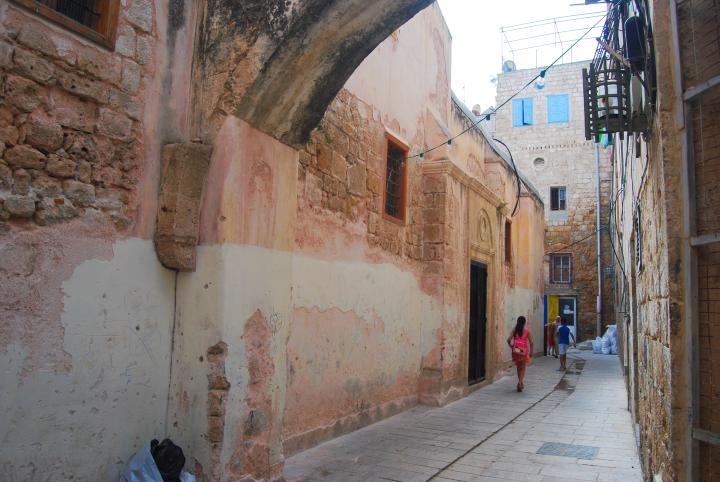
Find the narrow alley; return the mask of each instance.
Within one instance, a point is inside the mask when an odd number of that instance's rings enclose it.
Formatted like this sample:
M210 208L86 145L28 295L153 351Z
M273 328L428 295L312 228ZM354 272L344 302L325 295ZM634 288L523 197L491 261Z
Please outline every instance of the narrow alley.
M263 0L0 0L0 414L0 482L131 482L532 481L720 482L720 0ZM570 349L567 372L547 352L563 358Z
M568 370L564 375L557 371L557 360L547 357L539 358L529 367L526 392L516 393L514 374L510 372L498 382L484 387L463 399L440 408L419 406L388 419L297 454L286 461L284 476L289 481L364 481L387 480L412 482L429 480L494 482L505 481L617 481L630 482L643 480L619 361L615 356L594 355L587 351L573 351Z

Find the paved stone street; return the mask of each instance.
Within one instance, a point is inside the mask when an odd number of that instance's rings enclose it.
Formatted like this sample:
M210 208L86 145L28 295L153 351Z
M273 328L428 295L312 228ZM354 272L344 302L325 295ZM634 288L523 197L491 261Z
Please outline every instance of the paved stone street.
M461 400L440 408L419 406L393 417L296 455L287 460L284 476L290 481L367 481L384 480L407 481L479 481L483 482L514 481L642 481L620 365L617 356L592 355L589 351L573 351L568 362L570 369L564 377L557 370L557 360L549 358L538 359L529 369L524 393L515 392L515 376L507 376Z

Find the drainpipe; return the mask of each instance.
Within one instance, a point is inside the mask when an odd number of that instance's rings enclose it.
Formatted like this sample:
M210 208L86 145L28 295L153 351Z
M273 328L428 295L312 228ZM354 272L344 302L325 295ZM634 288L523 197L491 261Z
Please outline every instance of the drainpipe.
M597 272L598 282L596 308L597 317L596 326L596 337L602 336L602 259L601 236L601 193L600 170L600 162L599 147L598 143L595 143L595 158L597 182L596 191L597 189L597 205L596 209L597 213L596 230L597 228Z

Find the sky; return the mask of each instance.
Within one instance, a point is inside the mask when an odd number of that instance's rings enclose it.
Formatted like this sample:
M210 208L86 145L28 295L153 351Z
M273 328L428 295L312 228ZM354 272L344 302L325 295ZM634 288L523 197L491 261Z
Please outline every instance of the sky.
M478 103L483 110L496 105L495 86L492 80L501 70L503 60L514 60L518 69L540 67L550 63L600 19L599 13L605 12L605 4L585 6L582 0L438 0L439 4L452 35L452 87L456 94L469 108ZM591 59L597 44L594 40L582 40L563 60L566 62ZM500 29L536 21L568 16L574 15L573 19L565 18L558 22L547 22L506 31L505 35L515 52L509 50L507 43L502 42ZM593 39L598 36L603 22L586 38Z

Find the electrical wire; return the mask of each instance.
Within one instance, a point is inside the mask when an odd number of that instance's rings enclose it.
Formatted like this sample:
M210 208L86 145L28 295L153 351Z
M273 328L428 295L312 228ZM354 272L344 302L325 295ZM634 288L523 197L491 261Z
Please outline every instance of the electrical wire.
M578 43L586 37L592 30L596 28L607 15L603 14L592 27L585 31L585 33L572 44L551 63L543 69L522 87L512 95L506 99L490 112L484 115L470 126L454 136L449 138L444 142L436 145L425 150L405 157L400 160L405 161L414 158L421 158L425 155L446 145L451 145L453 141L476 127L483 121L489 121L492 115L496 115L497 111L505 106L539 78L544 78L547 72L575 47Z
M514 217L518 207L521 194L521 179L512 155L510 148L502 141L498 139L493 137L493 140L499 143L506 148L510 157L511 163L516 177L517 183L517 193L516 202L510 217Z
M607 229L607 226L601 226L600 228L595 230L588 235L565 246L560 249L555 251L551 251L546 253L548 255L553 254L557 254L565 252L568 249L580 243L585 241L594 236L599 232Z

